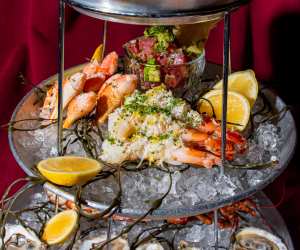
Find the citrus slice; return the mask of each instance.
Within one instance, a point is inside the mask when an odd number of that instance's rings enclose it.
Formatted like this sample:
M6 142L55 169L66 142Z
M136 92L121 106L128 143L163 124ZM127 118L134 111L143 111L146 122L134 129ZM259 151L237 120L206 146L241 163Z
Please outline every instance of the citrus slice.
M83 184L95 177L99 173L103 166L97 161L89 158L76 156L64 156L60 157L49 158L39 162L37 167L40 173L48 180L56 184L66 186L72 186L78 184Z
M52 245L62 243L68 239L76 229L78 225L78 213L74 210L66 210L57 214L53 217L46 223L43 231L42 238L48 245Z
M245 128L249 120L250 114L250 106L249 102L246 97L236 92L228 91L227 112L227 120L229 128L233 128L241 131ZM198 111L201 113L206 113L210 116L213 116L213 110L217 120L222 120L222 90L212 90L205 94L198 104Z
M99 62L99 64L102 60L103 52L103 44L100 44L95 50L93 56L92 55L91 61L95 61L95 60Z
M252 108L257 98L258 92L258 83L253 70L244 70L246 71L241 71L230 74L228 78L228 90L237 92L241 94L247 98ZM223 84L223 80L220 80L214 87L214 89L222 89Z

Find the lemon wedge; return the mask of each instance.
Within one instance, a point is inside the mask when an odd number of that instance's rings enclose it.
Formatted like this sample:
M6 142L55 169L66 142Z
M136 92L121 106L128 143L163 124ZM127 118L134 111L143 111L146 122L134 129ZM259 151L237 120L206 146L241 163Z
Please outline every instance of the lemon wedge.
M246 127L249 120L250 114L250 106L249 102L246 97L236 92L228 91L227 112L227 117L228 127L236 129L242 131ZM206 113L210 116L213 116L213 110L215 113L217 121L222 119L222 90L212 90L205 94L198 104L198 111L201 113Z
M74 210L66 210L57 214L53 217L46 223L43 231L42 238L48 245L52 245L62 243L68 239L74 232L76 229L78 225L78 213Z
M100 44L95 50L93 56L92 55L91 61L95 61L95 60L99 62L99 64L102 60L103 52L103 44Z
M63 156L59 157L50 158L43 160L39 162L37 167L39 171L45 178L53 183L60 185L67 186L72 186L78 184L83 184L95 177L99 173L103 166L97 161L89 158L76 156Z
M228 76L228 90L237 92L241 94L247 98L250 104L250 107L254 107L253 106L257 98L258 92L258 83L253 70L247 70L243 71L240 71L233 73ZM214 89L222 89L223 84L223 80L220 80L214 87Z

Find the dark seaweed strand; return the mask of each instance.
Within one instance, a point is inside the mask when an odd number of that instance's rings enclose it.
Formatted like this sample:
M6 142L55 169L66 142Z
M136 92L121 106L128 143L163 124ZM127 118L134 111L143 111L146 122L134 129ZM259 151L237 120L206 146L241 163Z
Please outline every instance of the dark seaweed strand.
M106 171L99 174L92 180L82 186L82 188L86 188L87 186L95 181L102 179L104 179L112 175L113 177L117 178L117 182L119 187L119 190L116 196L113 200L109 207L107 208L98 215L98 216L101 220L102 218L112 216L119 208L121 204L121 200L122 192L120 168L118 168L118 170L114 170L114 172ZM85 204L85 201L84 200L80 201L84 204ZM115 176L115 172L117 171L117 177Z
M253 116L266 114L272 111L271 105L266 97L263 92L259 91L259 95L262 99L262 101L263 105L261 109L257 111L252 113Z
M82 119L77 123L76 123L74 131L75 135L79 141L80 141L82 145L84 150L88 156L95 159L96 157L94 154L93 150L93 146L92 146L91 142L87 136L86 138L86 131L83 124L82 123L83 119Z
M287 107L282 108L279 112L269 117L265 117L267 118L261 120L260 122L263 123L270 122L274 122L276 119L277 121L278 122L283 119L283 118L288 111L290 110L290 106L285 106Z
M77 226L75 231L72 237L72 239L70 243L67 248L67 250L72 250L75 243L78 238L79 238L80 234L80 223L79 223L81 215L80 211L81 209L81 200L82 190L82 186L77 186L76 189L77 189L76 192L75 199L74 203L78 212L78 226Z
M152 206L145 214L140 217L133 223L123 228L121 232L116 236L112 238L109 240L107 240L98 247L94 250L98 249L100 250L104 248L106 245L127 233L136 225L140 222L150 214L151 214L157 209L160 207L164 199L169 193L171 189L172 185L172 176L173 175L169 174L170 179L170 183L167 191L160 199L154 200Z
M13 121L10 122L2 125L0 125L0 128L7 128L13 131L33 131L46 128L50 126L51 125L55 124L57 121L57 119L46 119L38 117L39 118L32 118L24 119ZM40 122L47 121L52 121L48 124L42 124L35 128L26 129L13 127L18 123L23 122L25 122L26 121L36 121Z
M235 169L242 169L255 170L264 169L272 167L275 167L278 162L276 161L271 161L267 162L259 163L255 163L237 164L227 162L224 166L228 168Z
M172 247L172 243L168 241L168 240L161 237L158 237L158 235L164 232L169 231L178 230L186 227L186 225L171 225L168 223L163 224L163 225L146 229L145 229L137 235L137 236L131 246L130 249L134 250L135 249L139 246L153 239L155 239L160 242L164 241L165 242L171 247ZM150 231L148 236L144 237L145 238L140 239L145 232L147 232Z
M5 245L4 243L5 231L5 227L8 215L9 215L9 210L10 212L13 205L19 196L36 184L30 182L29 183L21 188L17 194L17 195L13 196L15 197L9 201L7 207L6 211L3 211L1 207L0 220L0 234L1 242L2 242L0 250L4 250Z
M135 249L139 244L140 246L140 239L144 233L145 233L152 230L161 230L167 227L168 225L168 223L166 223L160 226L157 226L144 229L136 236L131 245L130 248L131 250L132 248Z
M74 132L77 139L82 145L84 150L88 156L93 158L99 161L99 157L100 153L99 154L96 140L91 134L91 132L94 132L99 135L100 138L102 138L102 135L100 130L95 130L93 125L93 121L91 117L87 117L79 120L75 125Z
M35 105L39 103L43 102L47 93L47 89L55 83L53 83L47 84L41 88L41 87L34 85L28 81L25 77L21 71L18 76L18 77L21 81L20 83L23 85L27 85L31 86L34 90L37 97L33 105Z

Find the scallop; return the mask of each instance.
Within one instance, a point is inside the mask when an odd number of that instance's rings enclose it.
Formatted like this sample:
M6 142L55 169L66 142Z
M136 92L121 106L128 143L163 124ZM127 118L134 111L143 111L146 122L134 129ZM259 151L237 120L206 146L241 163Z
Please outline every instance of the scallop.
M232 247L232 250L287 250L286 246L280 238L269 232L262 229L257 228L253 227L247 227L240 230L240 231L235 234L235 240Z

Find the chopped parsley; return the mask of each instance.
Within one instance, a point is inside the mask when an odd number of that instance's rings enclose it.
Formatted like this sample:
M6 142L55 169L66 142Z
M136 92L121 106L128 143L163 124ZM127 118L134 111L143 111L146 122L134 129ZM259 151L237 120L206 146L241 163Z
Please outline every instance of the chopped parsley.
M169 46L169 43L174 41L175 40L175 36L173 32L173 27L171 26L152 26L145 29L144 34L147 37L155 37L157 41L155 45L155 49L157 52L161 52L166 51Z

